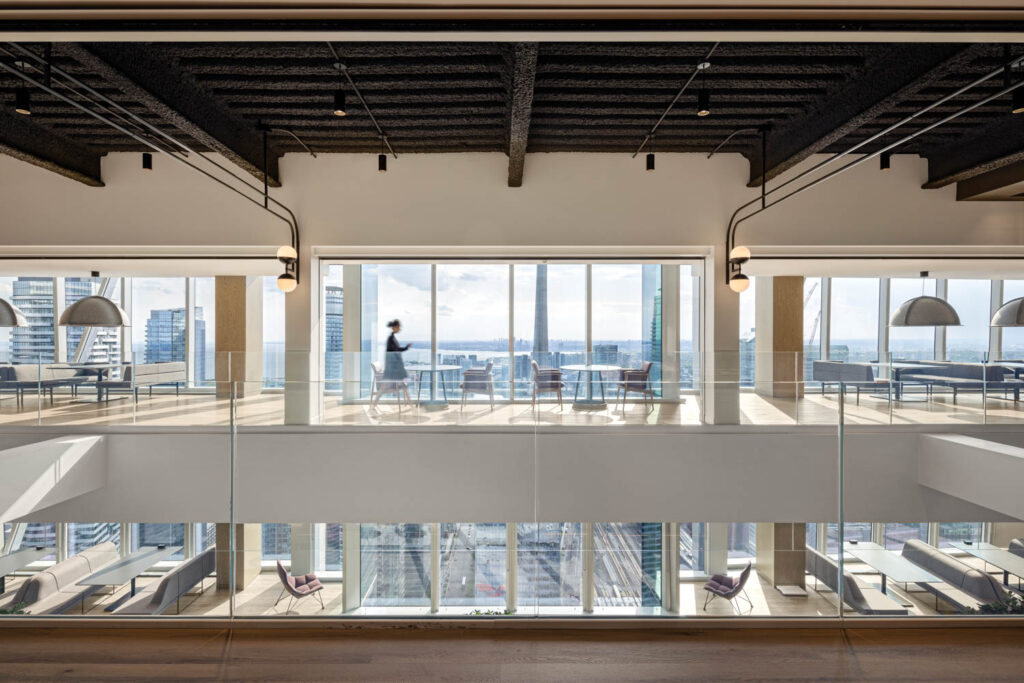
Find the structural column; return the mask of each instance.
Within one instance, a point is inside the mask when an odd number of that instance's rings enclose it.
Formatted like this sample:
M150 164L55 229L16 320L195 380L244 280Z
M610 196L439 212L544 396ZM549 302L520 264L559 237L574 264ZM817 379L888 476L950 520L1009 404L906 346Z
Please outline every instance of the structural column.
M803 396L803 312L804 278L800 276L758 277L755 296L756 353L755 374L755 389L758 394L771 397L796 398Z
M262 563L262 524L235 524L235 575L233 583L235 590L242 590L260 574ZM230 535L231 525L227 523L216 523L216 573L218 589L227 589L233 584L230 575L231 550Z
M739 296L724 283L724 275L716 265L716 260L713 256L705 259L704 307L705 323L702 327L703 342L700 347L704 350L701 392L703 397L702 406L702 421L711 424L738 424L740 420L739 391L740 367L739 318Z
M263 364L263 286L261 278L241 276L216 276L215 281L215 324L216 328L215 351L215 376L217 384L217 395L222 398L230 396L232 383L240 398L248 393L258 395L262 386Z
M760 577L769 581L773 587L787 585L805 588L806 536L806 523L768 523L756 523L756 556L758 573Z
M295 575L315 573L323 568L326 562L326 526L322 523L292 523L291 528L291 573Z
M361 534L360 523L345 523L342 528L343 550L342 556L343 568L343 612L348 612L358 609L361 605Z

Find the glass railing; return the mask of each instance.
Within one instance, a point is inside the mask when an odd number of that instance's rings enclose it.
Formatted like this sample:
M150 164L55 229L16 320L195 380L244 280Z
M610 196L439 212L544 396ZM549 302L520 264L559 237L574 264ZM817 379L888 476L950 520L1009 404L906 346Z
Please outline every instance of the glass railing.
M0 429L0 576L0 618L473 618L512 619L537 618L995 618L1016 611L1024 568L1024 530L1018 494L1024 438L1012 425L963 419L958 430L894 429L911 396L941 403L930 411L953 411L952 397L904 376L900 399L892 397L889 377L826 381L822 391L798 375L801 359L773 357L772 373L754 382L702 382L686 389L663 378L646 395L616 400L610 387L635 378L592 367L589 390L578 375L545 385L554 395L516 400L513 382L482 386L468 369L430 369L434 379L373 401L373 389L342 381L266 383L262 377L214 384L196 395L221 413L203 429L32 432ZM585 427L660 423L668 409L712 417L723 426L712 429L591 429ZM151 406L169 411L142 421L143 394L132 425L163 424L194 394L156 385ZM959 388L956 406L982 412L997 399L984 385L981 394ZM303 425L396 425L396 429L294 429ZM380 416L377 422L355 422L343 409ZM405 429L415 425L471 426L475 429ZM55 392L55 404L77 398Z

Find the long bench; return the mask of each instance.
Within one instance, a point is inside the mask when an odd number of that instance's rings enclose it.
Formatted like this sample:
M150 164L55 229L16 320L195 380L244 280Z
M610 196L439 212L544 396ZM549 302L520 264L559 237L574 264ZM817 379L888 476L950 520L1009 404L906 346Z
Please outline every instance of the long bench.
M817 360L812 363L812 376L811 381L820 382L822 394L824 394L826 386L833 384L855 389L858 404L862 387L871 391L888 391L890 384L887 380L875 378L871 365L855 363L847 363L839 361Z
M104 542L90 548L26 579L11 597L0 600L0 607L21 609L27 614L61 614L77 605L83 605L86 599L99 590L100 586L79 586L76 582L120 559L115 545L111 542Z
M178 395L182 386L186 381L186 363L180 361L143 364L125 366L122 378L101 381L97 384L101 397L109 400L111 391L127 391L132 393L137 403L139 388L148 388L151 397L153 387L161 385L173 385Z
M859 613L870 615L906 615L908 610L878 589L858 579L849 572L843 571L843 601ZM805 549L805 568L807 572L834 592L838 592L839 568L837 562L807 545Z
M114 614L140 614L155 615L162 614L173 605L177 606L177 612L180 613L180 599L198 584L202 593L204 579L216 570L216 548L210 548L198 555L182 563L168 573L158 582L153 582L137 592L135 596L115 610Z
M903 557L942 579L944 583L918 583L920 587L936 595L936 609L939 598L954 607L957 611L966 612L976 610L982 605L1005 601L1007 595L998 582L986 572L973 568L931 545L913 538L904 544L902 552Z
M95 376L62 364L33 364L0 365L0 389L13 391L17 396L18 405L23 405L25 393L31 394L40 391L48 393L51 404L54 399L54 389L60 387L70 387L74 396L79 385L94 382Z
M901 375L911 381L924 383L930 387L938 386L952 389L954 404L960 392L976 392L994 390L1012 391L1015 401L1019 401L1021 388L1024 387L1024 380L1008 377L1012 372L996 364L983 365L972 363L960 363L944 361L921 361L925 366L920 372L906 371Z

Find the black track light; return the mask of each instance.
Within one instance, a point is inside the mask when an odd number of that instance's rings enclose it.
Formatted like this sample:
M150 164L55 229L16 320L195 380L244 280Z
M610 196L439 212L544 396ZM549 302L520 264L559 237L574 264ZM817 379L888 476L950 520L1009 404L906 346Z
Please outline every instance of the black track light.
M891 166L891 152L883 152L879 158L879 166L881 171L886 171L890 170Z
M153 159L152 154L148 152L144 152L142 155L142 166L143 170L150 171L153 169Z
M387 173L387 155L382 153L378 155L378 171L381 173Z
M710 107L710 93L702 87L698 94L697 116L702 117L708 116L711 112Z
M340 117L346 116L347 113L346 108L346 102L345 91L339 89L334 92L334 100L333 115Z
M1020 114L1024 113L1024 85L1014 90L1012 94L1012 108L1011 110L1013 114Z
M646 155L646 170L649 172L653 172L655 169L655 155L652 151Z
M16 89L15 96L15 105L14 107L16 112L23 115L31 115L31 106L30 93L27 88L22 87Z

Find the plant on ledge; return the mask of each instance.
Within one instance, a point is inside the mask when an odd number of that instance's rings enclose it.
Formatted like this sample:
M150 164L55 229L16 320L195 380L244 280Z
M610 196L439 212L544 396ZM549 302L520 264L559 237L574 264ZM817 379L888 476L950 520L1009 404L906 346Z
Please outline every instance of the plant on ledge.
M474 616L497 616L510 615L514 613L507 609L499 611L500 610L481 610L477 609L469 613Z
M972 610L973 613L980 614L1024 614L1024 600L1014 595L1009 595L1006 600L982 605L976 610Z
M25 614L24 608L26 603L17 603L5 608L0 608L0 615L16 615Z

